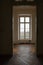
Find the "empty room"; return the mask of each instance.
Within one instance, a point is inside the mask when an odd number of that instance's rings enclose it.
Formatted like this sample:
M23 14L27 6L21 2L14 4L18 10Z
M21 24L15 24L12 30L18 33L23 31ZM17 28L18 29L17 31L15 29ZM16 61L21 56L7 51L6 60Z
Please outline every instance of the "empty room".
M36 60L36 59L33 60L33 61L31 60L33 56L33 59L35 54L36 56L36 49L37 43L36 45L37 40L36 42L37 38L37 19L36 6L25 6L21 5L23 6L13 6L12 9L13 9L12 16L12 29L13 35L12 33L13 43L13 55L14 57L16 53L17 55L18 60L24 64L24 65L27 64L28 65L28 62L30 62L30 64L34 63L35 61L34 60ZM30 57L29 59L27 58ZM16 62L16 61L15 60L15 62ZM17 61L17 63L18 63L18 62ZM37 63L38 62L36 62L36 63Z
M42 8L43 4L42 0L8 0L4 1L6 0L3 1L1 0L0 4L1 6L1 10L0 8L1 12L1 18L0 23L1 21L0 30L0 65L43 65L43 6Z

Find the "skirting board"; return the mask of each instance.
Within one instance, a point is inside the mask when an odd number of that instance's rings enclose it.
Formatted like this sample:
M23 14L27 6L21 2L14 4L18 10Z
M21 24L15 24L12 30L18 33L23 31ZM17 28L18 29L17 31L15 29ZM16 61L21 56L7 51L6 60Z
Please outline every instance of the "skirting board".
M24 44L36 44L34 43L14 43L14 45L16 45L21 44L19 45Z

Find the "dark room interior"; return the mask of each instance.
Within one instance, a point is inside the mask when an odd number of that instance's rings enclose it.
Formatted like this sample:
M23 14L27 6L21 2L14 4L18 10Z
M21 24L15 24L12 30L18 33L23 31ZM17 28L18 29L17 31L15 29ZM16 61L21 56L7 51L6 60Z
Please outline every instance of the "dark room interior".
M5 1L1 0L0 3L0 18L1 16L0 21L0 65L43 65L43 1L41 0L3 0Z

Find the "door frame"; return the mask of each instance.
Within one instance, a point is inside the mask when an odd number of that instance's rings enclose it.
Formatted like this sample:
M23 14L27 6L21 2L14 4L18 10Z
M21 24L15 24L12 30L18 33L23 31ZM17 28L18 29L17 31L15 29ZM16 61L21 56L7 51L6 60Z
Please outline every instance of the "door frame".
M28 2L25 1L21 2L17 1L19 2L14 1L12 2L11 7L11 13L13 12L13 8L12 10L13 6L22 6L24 6L22 5L27 6L36 6L36 15L38 19L37 11L38 9L37 5L37 1L35 0L32 2L28 1ZM38 52L37 48L38 46L38 23L37 21L37 26L36 30L37 34L36 39L36 56ZM13 49L13 38L12 40L12 51ZM11 16L12 18L12 13ZM12 21L11 20L11 22L12 22ZM12 31L12 33L13 33L13 32Z

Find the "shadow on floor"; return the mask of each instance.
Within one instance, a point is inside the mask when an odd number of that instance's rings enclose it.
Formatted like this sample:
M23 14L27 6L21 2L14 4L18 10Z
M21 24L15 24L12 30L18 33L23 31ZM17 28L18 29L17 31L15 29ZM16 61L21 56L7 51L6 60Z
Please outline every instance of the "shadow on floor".
M40 57L39 59L36 55L35 46L33 45L15 45L13 49L13 56L12 57L9 55L10 56L6 55L0 56L0 65L43 65L43 58Z

